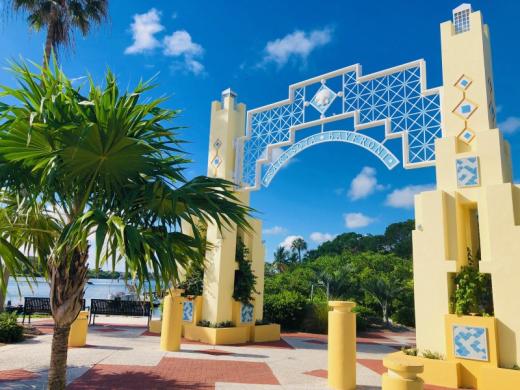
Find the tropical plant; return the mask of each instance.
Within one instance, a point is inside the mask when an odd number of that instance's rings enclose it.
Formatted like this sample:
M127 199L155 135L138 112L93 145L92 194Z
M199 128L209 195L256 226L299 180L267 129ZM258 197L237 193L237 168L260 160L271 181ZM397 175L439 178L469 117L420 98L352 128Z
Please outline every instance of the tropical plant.
M289 265L289 258L290 254L288 252L283 246L279 246L275 251L273 255L274 256L273 261L273 265L277 272L282 272L286 271Z
M478 261L474 260L469 247L467 251L468 264L461 267L460 271L453 277L455 288L451 296L450 302L452 311L458 315L478 314L485 315L493 315L493 307L491 277L489 274L480 273L478 267Z
M96 86L92 80L82 87L75 86L57 66L29 68L24 62L10 66L19 83L19 88L1 87L6 103L0 104L0 199L9 223L2 226L6 234L17 233L44 269L50 284L50 301L54 325L49 375L49 389L65 389L67 342L71 324L80 310L85 287L91 236L95 244L95 269L107 263L114 269L117 262L124 261L139 286L151 286L154 279L158 290L178 281L179 267L185 268L192 262L202 262L204 243L196 221L211 221L222 229L232 223L243 229L250 229L246 219L250 209L240 203L233 193L231 182L216 178L198 177L188 181L183 175L184 165L189 162L181 153L175 129L166 125L177 116L177 111L161 108L164 98L143 100L143 95L153 87L150 83L141 83L131 91L120 91L115 76L108 70L103 88ZM12 247L12 257L2 257L9 267L16 268L18 251ZM182 220L191 227L192 235L184 234L181 227Z
M17 12L21 12L27 15L27 21L30 27L36 31L46 30L46 36L44 58L44 66L49 63L52 53L58 53L59 47L62 46L68 47L74 44L73 36L73 30L78 29L84 37L89 33L93 24L99 25L108 18L108 0L10 0L10 4L13 10Z
M411 279L412 274L411 263L407 260L402 259L390 254L376 253L365 253L358 255L352 256L352 264L354 272L359 281L359 285L367 297L364 299L371 299L380 307L383 320L386 324L389 324L390 312L392 301L400 296L405 288L405 282Z
M297 253L299 262L302 262L302 252L306 251L307 249L307 244L304 239L300 237L301 238L297 238L292 242L291 246L291 250L292 249Z
M264 298L264 318L274 323L278 323L285 329L293 329L301 325L301 323L304 317L307 301L305 297L295 291L287 290L283 290L281 293L266 295Z
M257 276L254 273L252 269L252 263L249 258L249 250L244 243L242 239L238 236L236 247L236 260L238 264L238 268L235 272L234 284L233 299L244 304L250 304L254 299L253 294L258 292L255 288Z
M0 342L7 343L11 343L18 342L23 340L23 327L17 321L17 313L5 313L0 313Z

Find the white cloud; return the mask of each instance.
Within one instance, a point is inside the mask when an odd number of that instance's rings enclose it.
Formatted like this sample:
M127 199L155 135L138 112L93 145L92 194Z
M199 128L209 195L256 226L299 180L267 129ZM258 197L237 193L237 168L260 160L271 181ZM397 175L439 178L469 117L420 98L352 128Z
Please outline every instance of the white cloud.
M376 169L369 167L364 167L358 175L352 180L348 193L348 197L352 200L356 200L368 197L377 190L382 190L386 187L378 183L376 176Z
M350 228L350 229L366 227L376 220L361 213L346 213L348 214L344 214L345 227Z
M153 8L146 13L133 15L134 21L131 25L131 29L134 43L125 49L125 54L138 54L153 50L162 44L155 38L155 34L163 30L164 28L160 22L160 12Z
M175 68L182 68L196 75L200 74L204 72L204 66L198 59L203 56L204 50L200 44L193 42L191 35L185 30L174 31L171 35L166 36L163 41L163 54L172 57L180 57L182 61L175 63Z
M268 42L264 50L265 54L263 61L265 63L274 62L279 66L283 66L292 58L296 58L305 61L314 49L325 45L331 41L332 37L332 29L328 28L326 28L319 30L315 30L308 32L297 30L281 38Z
M424 191L428 191L434 189L434 184L429 184L427 185L412 185L397 189L393 191L387 196L385 204L392 207L399 208L412 208L414 205L414 197L415 195Z
M320 244L327 241L330 241L336 236L329 233L314 232L310 234L310 237L311 241L316 242L314 243Z
M287 233L287 229L283 227L279 226L275 226L271 228L267 228L263 230L263 234L268 235L276 235L283 234Z
M520 117L512 116L510 116L503 121L498 124L498 128L503 131L503 133L507 134L511 134L516 133L519 129L520 131Z
M187 31L183 30L179 30L164 38L163 42L164 44L164 54L168 56L176 56L174 57L185 55L189 57L195 57L203 54L203 50L202 46L194 42L193 41L191 35Z
M298 235L289 235L291 236L287 236L279 245L279 247L282 247L286 249L286 250L290 250L293 242L294 241L297 239L302 238L303 240L303 237Z

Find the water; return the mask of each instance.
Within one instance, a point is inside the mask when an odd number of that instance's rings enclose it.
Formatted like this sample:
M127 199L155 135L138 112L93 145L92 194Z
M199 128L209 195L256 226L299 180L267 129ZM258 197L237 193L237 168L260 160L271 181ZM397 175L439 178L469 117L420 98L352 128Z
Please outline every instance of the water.
M24 278L19 278L17 284L11 277L8 284L6 302L10 300L12 305L23 304L23 297L49 297L50 289L48 284L44 278L36 278L36 281L27 282ZM93 284L88 284L86 285L84 298L86 299L86 306L90 306L90 301L92 298L103 299L108 299L111 294L120 293L127 293L129 292L125 285L124 280L100 279L88 279Z

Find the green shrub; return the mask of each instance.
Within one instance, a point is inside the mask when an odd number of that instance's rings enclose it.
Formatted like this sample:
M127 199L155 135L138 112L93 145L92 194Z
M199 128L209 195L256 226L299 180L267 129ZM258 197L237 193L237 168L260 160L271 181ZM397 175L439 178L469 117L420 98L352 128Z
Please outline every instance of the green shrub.
M493 315L493 311L491 275L489 274L480 273L478 267L478 258L475 262L468 247L468 266L462 266L460 271L453 278L455 286L450 302L452 312L458 315L466 315L474 313Z
M422 357L429 359L440 360L444 360L444 356L441 353L435 352L428 350L424 350L421 355L422 355Z
M407 326L414 327L415 325L415 312L413 306L404 307L406 306L400 306L391 316L392 322Z
M366 330L369 326L375 322L380 322L380 319L377 314L373 309L361 305L357 305L353 310L354 313L356 313L356 325L357 331L361 331Z
M293 291L282 291L282 292L264 297L264 317L274 323L278 323L285 329L294 329L300 326L304 317L306 304L306 298L302 295Z
M242 239L238 238L236 248L236 260L238 264L238 268L235 272L234 284L233 299L244 304L250 304L253 299L253 293L257 293L255 288L257 276L254 273L252 269L252 262L248 259L249 255L249 251L243 242Z
M259 326L264 325L270 325L271 323L272 322L266 319L258 319L255 321L255 325Z
M411 348L402 347L401 350L404 354L411 356L418 356L418 349L416 348L411 347Z
M217 323L212 323L206 320L201 320L197 322L197 326L211 328L226 328L235 327L234 323L231 321L225 321Z
M0 313L0 342L7 343L11 343L18 342L23 340L23 326L17 323L17 317L16 313Z
M321 333L326 334L328 329L328 317L329 307L327 301L315 301L306 305L305 313L304 318L302 325L302 330L309 332L316 333Z

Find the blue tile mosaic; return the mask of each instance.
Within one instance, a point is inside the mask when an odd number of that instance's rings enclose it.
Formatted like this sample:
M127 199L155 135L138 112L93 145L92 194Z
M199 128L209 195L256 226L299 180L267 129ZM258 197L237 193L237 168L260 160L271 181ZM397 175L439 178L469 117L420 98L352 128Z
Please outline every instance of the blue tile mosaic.
M459 358L483 361L489 361L487 338L487 330L483 327L477 327L457 325L453 325L453 337L454 355Z
M241 323L249 323L253 322L253 318L254 306L250 304L243 304L242 302L241 307Z
M475 157L470 157L460 158L456 160L456 167L457 179L458 187L467 187L476 186L480 185L479 169L478 164L478 159L475 155Z
M183 304L183 315L182 319L183 321L192 322L193 320L193 301L185 301Z

